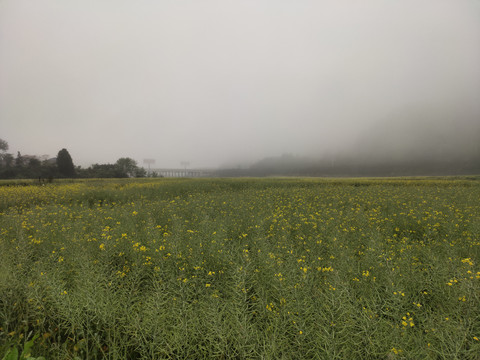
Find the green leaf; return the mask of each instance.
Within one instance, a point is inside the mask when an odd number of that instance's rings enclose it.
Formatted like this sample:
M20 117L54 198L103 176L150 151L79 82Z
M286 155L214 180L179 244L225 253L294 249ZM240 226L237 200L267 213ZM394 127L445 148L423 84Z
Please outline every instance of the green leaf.
M5 355L2 360L17 360L18 358L18 349L15 347L14 347L8 351Z
M33 347L34 343L35 340L37 339L39 335L37 333L33 338L25 343L24 346L20 359L21 360L26 360L31 357L30 356L31 348Z

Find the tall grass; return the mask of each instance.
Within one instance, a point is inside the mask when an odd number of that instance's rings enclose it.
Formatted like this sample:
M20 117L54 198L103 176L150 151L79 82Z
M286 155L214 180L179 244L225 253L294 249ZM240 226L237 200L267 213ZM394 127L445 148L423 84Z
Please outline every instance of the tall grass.
M258 359L302 359L454 358L478 359L480 352L480 184L477 180L419 179L370 180L366 179L330 180L302 179L163 179L155 180L89 181L41 186L0 187L0 357L11 345L20 344L38 334L33 353L52 359L86 358L91 359Z

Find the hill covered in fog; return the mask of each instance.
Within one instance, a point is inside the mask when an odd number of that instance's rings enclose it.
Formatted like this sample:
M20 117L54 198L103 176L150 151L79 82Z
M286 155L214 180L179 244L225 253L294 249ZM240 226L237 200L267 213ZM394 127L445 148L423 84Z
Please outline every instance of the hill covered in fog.
M263 176L276 175L299 176L394 176L425 175L457 175L480 174L480 122L475 113L461 110L423 111L413 109L389 117L388 121L379 122L358 133L357 140L335 152L310 156L301 156L286 154L266 158L259 160L246 169L236 170L237 175Z

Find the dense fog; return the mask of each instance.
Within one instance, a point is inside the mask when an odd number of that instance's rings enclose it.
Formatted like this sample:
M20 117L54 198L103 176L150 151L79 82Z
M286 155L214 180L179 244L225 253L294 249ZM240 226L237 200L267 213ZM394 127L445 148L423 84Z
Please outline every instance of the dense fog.
M411 173L420 173L421 168L450 169L454 172L471 172L479 157L480 105L480 2L473 0L342 1L224 0L117 1L3 0L0 4L0 137L8 142L12 153L55 156L60 149L67 148L76 165L111 162L125 156L133 158L142 166L143 159L154 159L156 168L180 167L186 162L193 168L260 169L268 163L286 161L319 174L329 165L332 173L386 166L384 173L392 174L401 169Z

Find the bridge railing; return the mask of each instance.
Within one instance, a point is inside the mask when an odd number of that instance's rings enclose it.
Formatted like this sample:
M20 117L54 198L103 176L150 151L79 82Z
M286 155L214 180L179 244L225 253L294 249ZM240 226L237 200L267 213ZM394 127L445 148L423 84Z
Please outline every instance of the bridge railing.
M171 168L167 169L151 169L151 172L155 172L158 176L167 177L187 178L205 177L211 177L215 176L216 172L215 170L205 169L178 169Z

